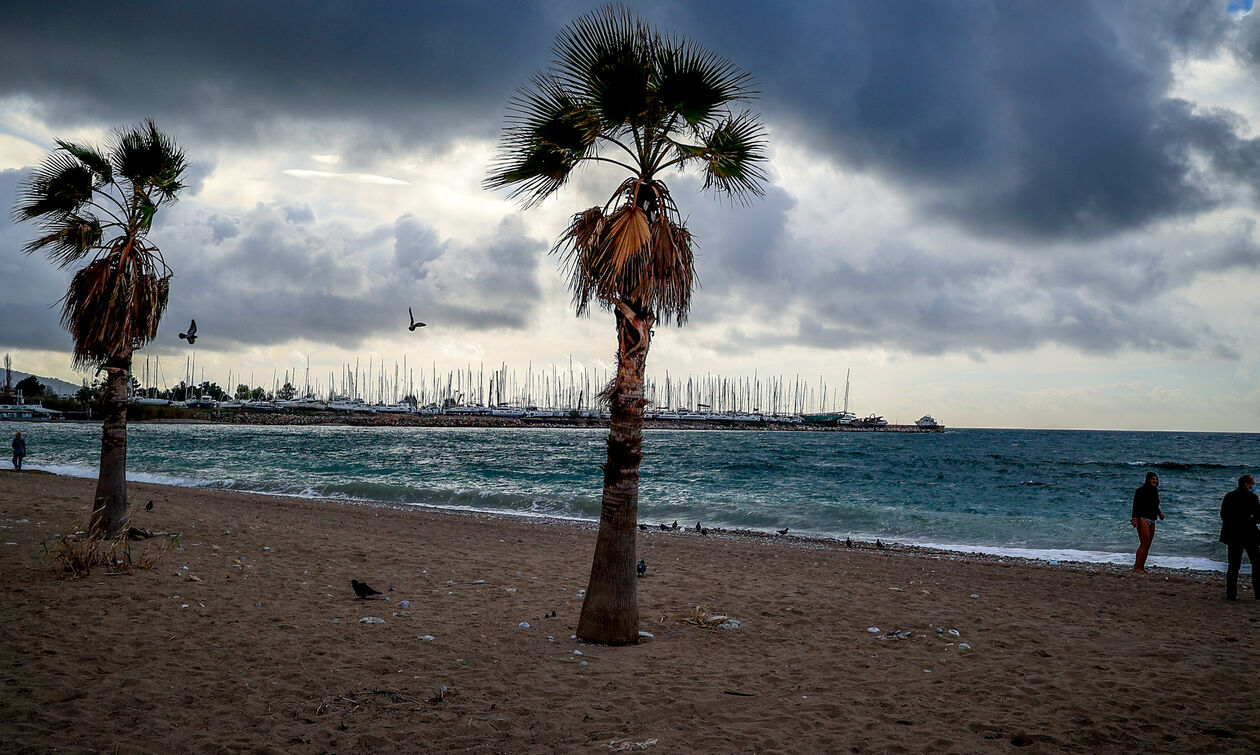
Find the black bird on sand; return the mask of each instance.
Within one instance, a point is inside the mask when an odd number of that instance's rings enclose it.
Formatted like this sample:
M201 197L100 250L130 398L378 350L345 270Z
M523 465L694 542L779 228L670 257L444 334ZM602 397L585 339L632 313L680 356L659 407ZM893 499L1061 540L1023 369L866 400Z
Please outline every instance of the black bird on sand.
M846 536L845 542L846 548L851 548L852 546L852 542L850 538Z
M154 502L151 500L146 504L145 509L147 511L152 511L154 506Z
M877 538L876 545L877 549L882 550L885 548L884 544L878 539Z
M678 531L677 530L679 529L679 525L677 521L678 520L675 520L672 525L672 530Z
M638 563L636 568L638 577L643 577L647 569L647 566L644 560L641 559Z
M709 531L708 528L702 528L699 531L703 536L707 536Z
M357 597L361 599L366 599L373 595L378 595L382 594L380 591L376 590L365 583L352 579L351 585Z
M197 326L194 318L190 323L190 325L185 333L179 333L179 338L186 340L191 345L196 341Z
M660 523L658 527L662 530L667 530L670 528L664 523Z
M412 309L410 306L408 309L409 315L411 322L409 326L409 331L414 331L420 327L425 327L426 323L416 321L412 313Z
M698 521L695 527L695 532L700 532L702 528L700 522Z
M639 530L642 531L646 531L648 528L646 524L639 524Z
M778 534L782 535L786 535L790 529L785 527L786 528L780 529L782 530L777 530Z

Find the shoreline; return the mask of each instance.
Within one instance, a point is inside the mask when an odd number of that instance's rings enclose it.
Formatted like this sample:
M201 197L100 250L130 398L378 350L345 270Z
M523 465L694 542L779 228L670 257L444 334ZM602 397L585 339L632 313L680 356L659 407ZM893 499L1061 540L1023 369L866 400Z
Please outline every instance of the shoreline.
M26 473L0 475L0 575L8 588L0 628L8 639L0 653L0 719L12 748L22 751L103 749L140 742L156 751L230 750L591 751L642 743L649 753L695 750L698 735L710 751L1006 752L1030 744L1038 751L1247 751L1260 748L1250 691L1224 680L1260 674L1260 660L1235 640L1253 635L1260 609L1244 579L1239 603L1226 603L1220 574L1158 572L1142 577L1106 567L1054 567L1016 560L840 545L786 537L640 531L637 548L649 571L638 583L641 628L655 636L636 646L610 648L572 640L597 530L593 524L131 483L136 527L180 533L179 548L152 570L58 581L42 562L41 543L85 520L93 486L88 479ZM718 630L691 623L699 611L734 617L740 625ZM385 595L357 601L347 582L363 579Z
M1097 551L1078 551L1067 548L1018 549L998 546L905 542L891 539L885 546L889 553L917 553L931 557L970 558L999 562L1014 561L1041 566L1092 569L1104 568L1128 573L1127 562L1132 559L1132 554ZM389 508L402 511L417 510L506 518L515 520L565 523L596 528L599 520L564 517L531 512L501 511L435 504L394 502L373 499L282 493L217 487L213 484L186 484L150 479L140 480L129 477L129 484L135 483L180 489L221 491L228 494L326 502L330 504ZM705 528L713 537L760 538L825 547L843 547L844 537L813 533L779 535L771 529L765 531L749 528L709 526ZM1162 574L1205 575L1224 574L1227 562L1193 557L1160 555L1156 552L1148 566ZM76 475L29 466L26 471L73 479L96 479L94 469L90 474ZM666 523L642 521L639 525L653 531L676 534L692 532L690 528L681 525L678 530L661 528ZM1206 561L1212 565L1204 568L1192 566L1160 566L1161 559L1178 563ZM876 549L875 541L854 539L854 549ZM1248 574L1249 564L1243 563L1244 577ZM1072 553L1093 558L1072 558ZM149 478L163 476L136 473ZM0 475L13 470L0 468ZM1044 552L1044 556L1026 555Z

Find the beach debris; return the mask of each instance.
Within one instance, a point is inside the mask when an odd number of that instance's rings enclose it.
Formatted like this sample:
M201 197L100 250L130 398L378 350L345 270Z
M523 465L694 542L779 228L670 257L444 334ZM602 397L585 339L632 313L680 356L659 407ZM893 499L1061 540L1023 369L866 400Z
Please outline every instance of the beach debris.
M192 319L186 332L182 332L178 334L180 339L186 340L190 346L193 345L197 337L197 326L194 318Z
M912 630L895 630L881 635L876 639L885 640L902 640L907 639L912 635Z
M579 650L575 650L571 653L576 656L580 656L583 655L583 652Z
M543 617L544 619L549 618L555 618L557 614L554 610L544 614Z
M789 532L789 528L786 527L780 530L776 530L779 535L785 535Z
M522 628L526 629L530 628L530 624L527 622L523 621L518 624L518 628Z
M959 643L957 647L963 650L967 650L972 649L970 645L966 643Z
M641 559L636 566L637 576L642 577L646 574L647 566L645 560Z
M651 633L642 630L638 632L638 636L641 640L644 639L654 639L654 635Z
M416 321L412 312L412 308L408 306L408 311L410 320L409 331L414 331L418 328L426 326L426 323L422 322Z
M872 626L868 627L866 631L869 633L876 634L880 633L881 631L879 627Z
M939 627L935 629L935 633L939 635L944 633L944 629Z
M980 595L978 594L974 594L974 593L970 595L971 600L972 599L979 599Z
M365 583L352 578L351 585L356 595L360 599L367 599L373 595L382 595L380 591L376 590Z
M954 637L960 637L960 633L958 630L954 629L950 629L949 631L948 629L948 634Z
M576 597L584 597L586 593L586 589L581 589L576 592Z
M623 752L641 750L645 750L657 744L659 738L651 738L639 741L634 741L630 739L620 740L612 740L605 746L610 750L616 752Z
M268 552L272 551L272 547L264 545L262 549L263 551Z
M679 621L710 629L736 629L742 624L739 620L725 614L714 612L706 606L700 605L694 607L692 615L681 617Z
M431 635L419 635L418 639L424 642L428 642L430 643L435 642L435 637Z
M369 617L363 617L358 620L358 623L363 624L384 624L386 623L384 619L377 617L367 616Z
M585 660L584 660L580 662L581 667L582 666L587 666L588 664L589 663Z
M402 600L397 604L399 609L408 609L410 605L410 600Z
M556 642L555 636L549 634L546 638L548 642L552 643Z
M736 696L750 697L757 696L757 693L746 692L733 690L723 690L723 693L726 694Z

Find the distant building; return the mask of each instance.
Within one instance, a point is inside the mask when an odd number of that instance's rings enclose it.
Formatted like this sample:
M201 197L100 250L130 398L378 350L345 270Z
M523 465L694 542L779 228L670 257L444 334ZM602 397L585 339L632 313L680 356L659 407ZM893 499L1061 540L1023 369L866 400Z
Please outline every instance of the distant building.
M45 421L62 417L62 412L45 408L40 404L0 404L0 420L19 421Z

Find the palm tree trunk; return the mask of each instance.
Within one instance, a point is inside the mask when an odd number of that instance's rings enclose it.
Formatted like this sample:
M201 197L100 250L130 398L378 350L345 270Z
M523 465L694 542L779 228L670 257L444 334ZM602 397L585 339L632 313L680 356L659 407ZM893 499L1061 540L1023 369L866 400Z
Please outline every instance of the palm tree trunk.
M615 311L619 341L617 374L610 388L610 421L600 523L590 577L577 630L578 636L585 640L607 644L629 644L638 642L639 611L637 601L636 550L637 542L637 514L644 408L644 375L652 322L652 316L641 316L625 305Z
M101 450L97 486L91 519L90 530L112 538L118 536L128 524L129 517L126 482L127 433L126 428L127 397L130 379L131 355L111 360L105 366L107 374L101 401L103 415Z

